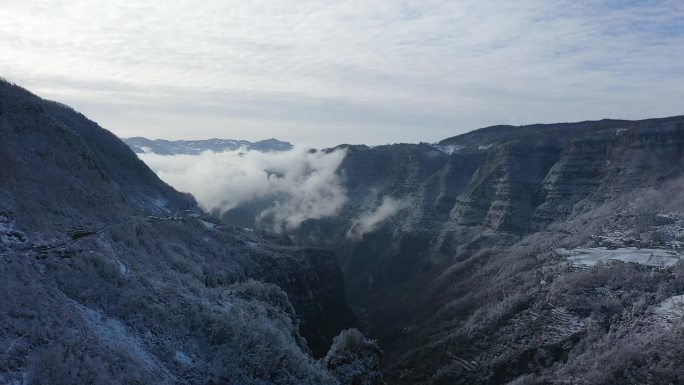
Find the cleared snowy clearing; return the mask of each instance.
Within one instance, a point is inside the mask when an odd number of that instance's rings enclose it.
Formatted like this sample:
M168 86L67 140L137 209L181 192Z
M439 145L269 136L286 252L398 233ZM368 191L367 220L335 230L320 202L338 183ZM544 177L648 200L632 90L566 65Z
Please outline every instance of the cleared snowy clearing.
M555 250L559 255L567 257L573 265L576 265L589 267L616 261L635 263L646 266L665 268L673 267L680 259L684 258L684 254L672 250L639 248L630 247L611 249L603 247L597 247L595 248L557 249Z
M655 308L654 313L660 316L667 322L672 323L684 319L684 295L678 295L669 298L661 302L659 306Z

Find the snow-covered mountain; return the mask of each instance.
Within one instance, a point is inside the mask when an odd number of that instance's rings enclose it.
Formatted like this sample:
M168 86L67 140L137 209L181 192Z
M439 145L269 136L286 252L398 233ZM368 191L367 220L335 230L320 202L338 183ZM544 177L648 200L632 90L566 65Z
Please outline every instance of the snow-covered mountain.
M381 146L339 146L347 152L337 171L348 199L335 216L307 220L289 235L295 244L334 249L344 273L349 301L363 318L365 330L378 341L386 354L386 376L390 383L403 385L466 384L602 384L684 383L684 323L681 300L684 288L684 116L636 121L612 120L521 126L493 126L444 140L438 144L401 144ZM254 225L270 226L259 212L267 203L240 206L223 216L229 224L237 216L243 221L251 208Z
M343 278L333 255L325 250L301 248L247 229L221 225L200 211L192 197L178 192L161 181L122 141L69 107L42 99L17 86L0 79L0 297L0 384L300 384L343 385L357 383L381 385L379 347L353 329L341 330L355 324L345 300Z
M253 142L243 140L223 139L216 138L201 140L175 140L149 139L142 137L130 137L122 140L136 153L152 153L162 155L197 155L205 151L221 152L228 151L235 151L241 149L258 151L263 152L276 152L287 151L293 148L292 144L275 139L274 138Z
M324 157L298 164L328 185L332 179L343 198L335 214L303 219L282 235L258 232L273 227L263 209L289 205L277 194L264 194L223 214L223 222L200 211L192 197L175 191L155 176L121 140L71 109L42 99L10 83L0 82L0 287L0 343L0 383L18 384L107 383L152 384L383 384L383 376L396 385L483 384L684 384L684 121L684 116L628 122L612 120L566 124L489 127L445 140L436 145L339 146L345 157L334 163L334 179L322 178L316 166ZM266 174L277 186L312 187L286 175L286 161ZM225 187L235 183L234 173L226 173ZM357 326L378 342L369 340L349 326ZM307 205L292 206L298 215Z

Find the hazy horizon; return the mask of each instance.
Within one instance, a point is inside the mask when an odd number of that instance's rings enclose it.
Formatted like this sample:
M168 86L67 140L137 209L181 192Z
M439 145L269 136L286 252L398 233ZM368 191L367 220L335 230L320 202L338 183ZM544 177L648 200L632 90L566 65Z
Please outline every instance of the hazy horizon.
M275 138L301 145L319 147L347 143L433 142L471 130L497 124L515 125L610 119L636 119L680 115L684 66L684 3L672 0L621 1L605 0L588 4L562 0L551 2L538 0L477 2L343 1L254 1L249 3L230 1L157 3L114 0L105 4L62 0L0 1L4 21L0 27L0 76L40 95L70 105L121 137L176 139L229 138L251 140Z
M255 137L251 139L245 139L241 137L203 137L191 136L175 138L143 136L144 135L137 135L136 136L151 140L182 141L202 141L215 139L240 140L246 140L252 142L266 141L273 139L289 143L300 149L305 148L312 147L311 145L295 143L286 138L274 137ZM455 136L485 128L492 126L484 126L466 130L450 136L431 141L425 140L407 141L403 142L393 141L378 143L346 142L333 143L330 147L338 145L367 145L371 146L388 145L400 143L409 143L413 144L422 143L431 143L435 144L445 139ZM514 124L509 125L513 127L521 127L526 125L545 124L569 124L585 122L594 122L604 120L620 120L637 121L642 120L665 119L680 116L684 116L684 114L676 114L678 115L658 116L649 117L642 119L618 119L609 117L595 120L568 121L564 122L536 122L518 125ZM135 136L120 138L124 139L130 139Z

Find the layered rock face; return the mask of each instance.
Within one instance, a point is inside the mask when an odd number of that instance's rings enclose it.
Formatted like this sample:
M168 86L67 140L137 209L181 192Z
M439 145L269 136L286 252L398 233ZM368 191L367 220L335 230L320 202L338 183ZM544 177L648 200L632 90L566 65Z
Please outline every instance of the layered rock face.
M344 380L315 358L324 356L335 335L353 322L345 299L343 277L332 255L319 249L305 249L247 230L221 225L201 213L191 196L179 193L158 179L123 142L70 108L44 100L12 84L0 80L0 248L0 328L0 383L29 384L337 384Z
M522 127L497 126L440 142L439 148L451 150L443 153L428 145L397 145L373 147L349 146L347 156L338 172L345 179L349 200L337 219L306 222L298 236L303 242L308 238L334 242L339 241L354 219L378 206L383 197L406 198L411 204L384 223L378 232L387 231L394 233L419 233L425 231L435 235L450 231L466 231L470 228L496 231L519 236L543 229L550 223L571 215L575 204L588 197L629 190L635 184L645 186L679 174L677 167L665 167L680 163L684 117L635 122L613 121ZM323 227L328 236L307 237Z
M622 234L632 231L628 219L684 210L677 199L662 198L679 187L684 165L684 116L640 121L605 121L519 127L497 126L441 141L438 145L345 146L349 151L338 172L346 183L349 201L336 218L306 221L291 237L298 244L328 247L336 251L346 277L348 295L368 331L376 337L388 353L388 371L396 383L454 383L454 378L461 378L458 383L506 383L525 373L536 377L554 363L564 360L587 329L570 326L555 337L565 348L559 350L531 339L504 352L504 336L482 338L479 344L472 333L500 333L502 325L521 334L530 311L547 321L531 321L542 335L565 309L554 308L560 301L547 292L551 281L556 279L571 280L584 273L569 272L546 274L565 265L550 250L558 245L590 243L609 228ZM387 198L406 202L359 237L348 236L370 213L377 212ZM555 352L545 361L526 356L518 349L542 349ZM672 294L679 294L669 277L650 283ZM519 360L521 367L504 371L502 357ZM498 308L501 325L481 318ZM592 322L605 316L580 306L574 310L592 313ZM637 333L637 323L623 322L629 333ZM570 312L561 322L571 322L579 314ZM580 383L595 383L574 371ZM607 345L589 348L589 352L605 351ZM629 269L616 274L642 276ZM576 290L574 284L562 283L567 290ZM444 358L447 347L456 358ZM600 296L586 300L604 301L607 297ZM476 365L465 358L478 356ZM637 311L625 304L621 311ZM654 195L651 204L641 197ZM609 290L605 296L623 295ZM618 222L607 219L622 214ZM501 291L495 296L491 288ZM431 360L438 363L425 366Z

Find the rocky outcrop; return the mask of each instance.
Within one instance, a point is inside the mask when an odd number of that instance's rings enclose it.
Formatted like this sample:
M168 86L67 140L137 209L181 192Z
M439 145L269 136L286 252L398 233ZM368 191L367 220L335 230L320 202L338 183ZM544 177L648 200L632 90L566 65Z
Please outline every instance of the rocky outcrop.
M543 142L517 140L497 146L488 153L487 157L465 186L465 191L460 194L452 208L450 218L458 224L465 226L483 226L498 230L522 233L528 231L533 224L533 212L541 202L540 190L543 180L552 166L557 160L561 151L556 143L549 141Z
M385 385L382 373L381 360L381 351L376 342L367 340L362 333L355 329L348 329L337 336L330 350L323 360L325 366L339 381L341 385Z
M335 336L343 329L356 323L346 301L344 280L341 271L333 253L323 249L316 249L306 248L294 250L293 255L287 258L269 258L263 261L261 273L255 274L262 280L276 284L286 292L299 320L302 335L308 342L308 346L316 358L322 357L328 350Z

